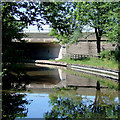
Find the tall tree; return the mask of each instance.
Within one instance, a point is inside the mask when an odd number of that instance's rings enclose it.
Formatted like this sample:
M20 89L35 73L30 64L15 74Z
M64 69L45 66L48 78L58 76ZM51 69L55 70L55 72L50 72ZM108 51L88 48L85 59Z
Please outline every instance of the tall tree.
M77 20L80 21L81 24L86 25L86 24L93 28L95 31L97 42L97 50L98 54L99 54L101 50L100 43L102 35L106 32L105 30L105 26L106 22L108 25L110 21L109 20L107 15L109 11L109 9L113 8L112 7L112 3L106 2L107 3L103 2L78 2L76 8L75 13L77 16Z
M101 51L101 37L107 32L105 28L106 28L105 24L109 24L111 21L112 20L108 19L109 10L114 8L115 7L113 3L105 2L107 3L103 2L72 2L68 4L64 3L64 5L66 5L67 12L66 10L66 16L65 21L69 21L67 22L71 25L66 29L71 29L69 33L69 34L64 33L64 34L57 32L55 28L51 31L50 35L52 35L56 37L57 39L65 41L65 43L76 43L80 40L78 40L82 35L81 33L84 28L86 25L94 29L95 31L97 42L97 49L98 55Z

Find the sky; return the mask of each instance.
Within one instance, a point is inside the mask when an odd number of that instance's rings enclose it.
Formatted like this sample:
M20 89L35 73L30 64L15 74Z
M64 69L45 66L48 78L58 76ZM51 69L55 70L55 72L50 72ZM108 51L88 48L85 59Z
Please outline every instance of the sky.
M40 30L40 32L37 28L37 25L33 25L35 26L31 25L31 26L28 26L27 30L25 27L24 32L26 33L30 33L28 32L33 33L40 33L38 32L43 33L49 33L51 29L49 25L42 25L42 26L44 30ZM94 32L94 29L89 27L90 26L85 26L83 30L83 32Z
M44 32L45 33L46 32L50 32L51 28L50 29L49 25L42 25L42 26L44 30L39 30L41 31L38 30L37 25L34 25L35 26L31 25L31 26L28 26L27 30L25 27L24 32L26 33L30 32L34 33L35 31L35 33Z

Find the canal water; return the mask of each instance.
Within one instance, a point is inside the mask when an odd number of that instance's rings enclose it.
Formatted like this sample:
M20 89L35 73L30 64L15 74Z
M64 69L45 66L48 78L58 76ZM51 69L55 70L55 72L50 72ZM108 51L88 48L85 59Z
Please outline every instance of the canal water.
M12 89L8 90L3 90L2 96L3 116L3 120L18 120L22 118L42 118L46 119L49 118L53 119L56 118L76 119L85 118L98 119L108 118L115 119L120 119L120 94L119 92L112 89L104 88L104 86L102 86L103 88L99 90L96 89L96 86L97 80L90 78L80 76L67 72L66 68L51 66L41 64L26 64L25 69L26 67L26 75L28 76L25 81L23 81L19 83L18 82L14 82L10 83ZM69 87L69 86L73 86L74 87ZM78 88L75 86L79 86Z

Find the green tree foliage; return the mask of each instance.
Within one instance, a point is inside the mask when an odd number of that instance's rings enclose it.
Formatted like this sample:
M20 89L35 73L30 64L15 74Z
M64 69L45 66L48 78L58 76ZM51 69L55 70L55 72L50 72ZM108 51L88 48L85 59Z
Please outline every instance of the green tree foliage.
M83 36L82 35L81 33L84 28L86 25L94 29L95 31L97 42L97 52L100 53L101 51L101 37L109 31L107 30L106 29L106 25L109 26L109 24L110 24L116 20L112 19L111 19L107 16L110 14L111 10L119 8L117 7L119 6L114 5L118 3L109 2L76 2L72 3L68 3L70 4L63 3L66 5L67 13L66 11L66 16L65 20L69 22L70 26L69 25L69 29L71 29L71 33L70 31L68 36L65 32L65 34L62 34L56 31L56 29L53 29L50 34L54 36L61 41L67 41L62 43L77 43L79 38Z
M105 24L105 28L106 26L105 30L106 30L105 36L107 36L110 42L113 42L116 46L116 52L115 50L116 54L116 60L119 61L120 61L120 55L119 51L120 49L119 48L120 44L119 46L120 42L120 38L119 33L120 35L119 30L120 32L119 28L120 24L120 17L119 19L120 14L120 10L119 5L120 3L116 2L118 3L112 3L112 9L110 9L108 15L107 16L110 22L108 23L110 24Z
M15 46L12 45L12 39L16 39L15 38L19 40L23 37L23 34L19 32L21 32L23 28L23 24L20 23L16 21L16 19L11 15L12 7L13 6L9 5L11 3L2 3L3 7L2 5L2 42L3 46L1 47L3 47L2 51L3 53L3 57L2 55L3 59L2 59L4 64L6 62L10 62L14 61L14 63L16 59L13 58L15 57L11 57L14 56L16 57L17 54L13 54L17 51L15 51Z
M63 2L65 3L60 3L62 7L63 5L64 7L64 9L59 10L63 12L60 12L60 15L61 13L64 17L64 21L62 21L64 25L63 27L64 27L62 34L61 35L61 31L60 31L54 27L52 27L52 29L49 35L52 36L53 36L59 40L59 42L61 42L63 44L68 44L77 43L78 41L79 36L80 38L81 33L80 24L78 27L79 21L75 18L77 18L77 15L74 14L73 16L73 12L76 8L76 2L74 5L71 1L70 3L68 2ZM66 14L63 14L64 13ZM58 17L57 18L58 20Z
M41 7L39 8L41 8L40 11L44 11L43 15L42 16L46 21L50 23L51 27L57 31L55 32L61 33L61 35L65 34L68 35L69 35L69 34L71 30L69 29L70 25L69 21L66 21L68 20L69 16L67 16L68 14L69 9L66 7L69 6L69 3L55 2L48 2L40 4ZM65 19L67 18L67 20Z
M109 24L111 22L108 18L109 11L113 8L113 3L105 2L107 3L103 2L78 2L76 8L75 13L77 16L77 20L80 21L81 25L88 25L94 29L95 31L97 42L97 52L100 53L101 49L100 44L101 38L104 33L106 33L105 28L106 28L105 24Z
M105 35L108 37L109 41L114 42L117 44L119 43L119 35L118 37L119 31L119 20L120 12L119 14L120 10L119 5L120 3L118 2L113 2L115 3L110 3L111 7L111 9L109 9L109 11L107 15L105 16L107 16L109 21L110 21L109 24L105 24L105 31L106 31Z
M114 42L116 46L115 54L115 58L119 65L118 64L119 72L119 90L120 88L120 2L113 2L115 3L110 3L112 4L112 8L110 9L108 14L107 16L110 22L108 23L110 24L105 24L106 28L105 27L106 33L104 34L108 37L109 41Z

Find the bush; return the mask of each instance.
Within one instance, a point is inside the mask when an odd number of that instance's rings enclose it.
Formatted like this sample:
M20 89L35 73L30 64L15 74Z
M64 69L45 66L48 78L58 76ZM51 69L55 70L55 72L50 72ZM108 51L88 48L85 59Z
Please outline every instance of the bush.
M116 61L120 61L120 50L115 50L115 59Z
M115 60L115 51L111 50L112 51L105 50L100 53L100 57L103 61L103 59L111 60Z

